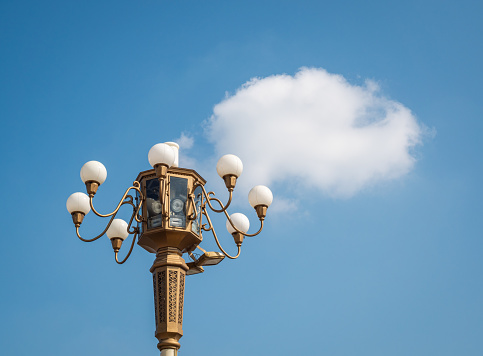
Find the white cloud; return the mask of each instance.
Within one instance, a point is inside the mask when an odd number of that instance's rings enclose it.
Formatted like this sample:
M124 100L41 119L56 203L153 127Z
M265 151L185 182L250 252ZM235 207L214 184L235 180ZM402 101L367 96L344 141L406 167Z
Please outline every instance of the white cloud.
M188 153L193 146L195 141L192 135L188 133L182 132L179 138L172 141L176 142L179 146L179 165L182 167L189 167L193 169L198 169L198 161L194 158L188 154Z
M409 109L397 102L380 95L378 85L368 80L364 86L351 85L340 75L331 74L322 69L303 68L294 75L274 75L266 78L250 80L233 95L227 97L215 106L213 116L207 121L206 132L218 155L229 153L237 154L244 162L244 171L239 183L243 191L256 184L272 185L285 183L297 179L300 187L315 188L321 192L334 197L350 197L365 187L381 182L398 178L408 173L413 167L415 160L411 149L421 142L422 129Z
M187 150L193 147L194 143L194 139L192 136L188 135L187 135L183 132L179 138L173 141L176 142L180 147L180 149L187 149Z

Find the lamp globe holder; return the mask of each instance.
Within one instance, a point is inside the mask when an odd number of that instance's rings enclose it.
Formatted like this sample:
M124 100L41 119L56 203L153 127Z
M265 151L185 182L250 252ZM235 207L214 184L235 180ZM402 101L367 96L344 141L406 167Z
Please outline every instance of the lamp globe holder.
M105 167L101 162L95 161L89 161L82 166L80 173L81 179L85 183L87 192L89 196L93 197L96 193L100 185L104 183L107 177L107 171Z
M76 227L78 227L82 224L84 216L90 211L90 207L89 198L85 193L77 192L72 194L67 198L66 207L69 212L72 216L73 221Z
M156 175L160 180L165 179L167 175L167 170L175 163L176 159L176 153L171 145L164 143L158 143L151 148L148 154L148 160L152 167L155 169Z
M234 190L236 183L237 179L241 174L243 170L243 164L239 157L232 154L228 154L223 156L218 160L216 168L218 174L224 181L227 188L230 192Z
M243 233L245 233L249 230L250 224L249 220L244 214L240 213L234 213L229 217L230 219L226 221L226 227L228 232L232 235L237 246L239 246L243 243L244 237Z
M251 189L248 195L248 199L250 204L256 211L257 215L259 219L264 220L266 216L268 207L270 206L273 201L273 195L271 191L268 187L261 185L257 185Z

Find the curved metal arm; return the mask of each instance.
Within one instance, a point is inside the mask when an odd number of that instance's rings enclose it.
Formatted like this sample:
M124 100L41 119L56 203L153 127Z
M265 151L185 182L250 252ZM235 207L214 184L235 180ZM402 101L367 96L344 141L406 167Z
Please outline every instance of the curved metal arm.
M115 252L115 261L119 264L123 264L130 256L133 250L133 249L136 239L138 232L136 228L136 231L134 235L132 243L129 251L125 258L121 261L118 260L118 252Z
M116 214L122 205L127 204L131 204L134 208L135 206L133 202L133 197L129 195L128 194L131 189L138 191L142 198L142 193L140 189L140 183L136 181L134 181L132 186L127 189L122 198L117 206L114 211L108 214L101 214L95 210L94 206L93 205L93 195L90 195L89 198L90 206L92 210L97 216L102 217L108 217Z
M218 213L225 212L231 203L233 194L233 190L229 190L229 199L225 206L220 200L214 197L215 193L211 191L211 192L207 193L203 185L194 185L194 189L195 189L199 186L201 187L204 195L205 195L206 201L208 204L211 210ZM220 205L221 209L216 209L211 205L211 201L215 201ZM210 196L213 195L213 197Z
M141 196L137 208L133 206L133 213L128 224L128 232L131 234L135 233L137 231L137 227L134 227L133 230L130 230L131 227L134 219L136 222L140 222L143 221L139 217L139 212L141 208L143 200L142 194Z
M239 230L234 224L230 218L227 212L226 211L224 212L227 218L231 225L235 230L237 232L243 235L248 237L252 237L257 235L262 231L264 224L264 220L260 219L260 223L261 223L259 230L256 233L252 234L248 234Z
M80 236L79 232L79 228L80 227L76 226L76 231L77 237L81 240L85 242L92 242L98 239L104 235L110 226L115 217L115 216L116 215L112 216L109 222L102 233L99 235L91 239L85 239Z
M216 243L221 252L227 257L231 259L235 259L239 257L241 252L241 247L240 245L236 246L238 247L238 252L236 256L232 256L227 253L221 246L217 237L217 236L210 219L206 211L206 208L203 208L203 214L207 219L208 223L210 227L209 229L205 228L204 224L202 227L204 231L212 231L212 233L214 237Z
M194 194L190 194L189 197L191 203L193 207L193 213L188 216L188 219L191 220L196 220L198 216L198 213L196 209L196 203L194 199Z
M79 231L79 227L76 227L76 231L77 237L81 240L85 242L92 242L98 239L104 235L107 231L118 212L120 207L125 204L129 204L133 206L133 212L129 221L127 230L129 234L133 234L137 233L137 227L132 227L133 220L136 220L137 222L141 222L138 215L140 210L142 206L143 198L141 191L140 193L141 197L137 206L132 202L132 196L127 196L130 198L129 201L122 201L114 213L106 216L111 216L111 217L107 225L101 234L91 239L85 239L81 237ZM136 187L130 187L126 192L127 193L131 189L136 189ZM125 199L126 193L123 199Z

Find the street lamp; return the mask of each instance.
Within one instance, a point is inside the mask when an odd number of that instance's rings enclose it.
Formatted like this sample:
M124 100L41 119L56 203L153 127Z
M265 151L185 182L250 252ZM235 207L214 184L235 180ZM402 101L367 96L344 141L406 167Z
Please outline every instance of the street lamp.
M214 191L207 192L204 186L206 182L195 170L178 167L178 144L171 142L155 144L148 153L148 159L153 169L141 172L131 187L126 190L114 211L108 214L101 214L93 207L93 199L100 185L104 183L107 176L106 168L100 162L94 161L87 162L81 169L81 178L85 184L88 195L78 192L71 195L66 202L67 209L72 216L78 238L85 242L95 241L105 234L111 241L117 263L122 265L129 257L136 241L146 251L157 254L150 271L153 276L156 327L155 336L159 340L158 347L162 356L175 356L180 346L179 341L183 334L182 330L185 276L204 272L204 267L218 264L226 257L233 259L239 258L244 237L258 235L262 230L267 210L273 199L271 191L266 186L256 186L249 192L249 202L255 210L260 221L260 229L256 232L248 235L249 221L245 215L238 213L229 215L227 209L231 202L236 182L243 169L242 161L235 155L227 155L221 157L217 164L217 172L224 181L229 193L228 203L224 204L216 197ZM209 215L207 207L217 213L224 213L227 219L226 226L237 247L237 254L233 256L229 254L222 248ZM103 232L94 238L88 239L81 237L79 229L84 217L91 210L99 217L110 218ZM221 252L206 251L200 245L203 231L211 232ZM118 253L124 241L130 234L134 235L129 251L123 260L118 260ZM131 206L132 212L129 222L115 218L123 204ZM182 256L185 252L192 261L187 264ZM197 248L203 253L198 257L193 253Z

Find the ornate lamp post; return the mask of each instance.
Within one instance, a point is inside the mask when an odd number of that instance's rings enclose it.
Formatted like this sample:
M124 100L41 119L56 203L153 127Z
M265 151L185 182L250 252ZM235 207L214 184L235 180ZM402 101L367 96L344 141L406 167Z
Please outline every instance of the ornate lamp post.
M175 143L170 142L154 145L149 152L148 159L153 169L141 172L131 187L127 189L114 211L108 214L101 214L94 208L93 199L100 185L105 181L107 174L105 167L100 162L94 161L87 162L81 169L81 177L86 186L88 195L78 192L71 195L67 201L67 209L72 216L78 238L86 242L92 242L106 234L111 241L117 263L122 264L128 259L136 242L147 251L157 255L150 271L153 276L156 327L155 336L159 340L158 347L162 356L175 356L180 346L179 341L183 334L182 330L185 276L202 273L205 266L216 265L226 257L235 259L239 257L244 236L255 236L262 231L267 209L273 198L271 191L266 186L256 186L249 192L249 202L255 210L260 221L260 228L256 233L248 234L249 220L245 215L238 213L229 215L227 209L231 202L236 182L243 169L242 161L234 155L224 155L217 163L217 172L224 181L229 193L228 203L224 204L216 198L214 192L207 192L204 186L206 182L196 171L178 167L178 152L179 146ZM222 248L208 213L208 208L217 213L224 213L227 219L226 226L233 237L238 251L233 257ZM79 229L84 217L91 209L99 217L110 218L103 232L94 238L88 239L81 237ZM199 246L203 239L202 231L211 232L221 252L208 252ZM123 242L130 234L134 235L129 251L123 260L118 260L118 254ZM131 206L132 212L129 222L115 218L123 204ZM186 254L193 261L186 263L182 254ZM203 253L198 257L193 253L197 248Z

